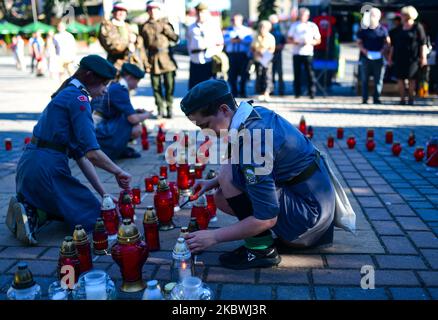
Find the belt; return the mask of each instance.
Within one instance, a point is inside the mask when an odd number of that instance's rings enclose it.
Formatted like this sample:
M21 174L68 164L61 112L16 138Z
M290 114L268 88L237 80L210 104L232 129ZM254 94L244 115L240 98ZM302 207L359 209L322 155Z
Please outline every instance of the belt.
M195 49L190 51L192 52L190 53L194 54L204 52L207 50L205 49Z
M67 148L66 146L41 139L34 136L32 136L31 143L35 145L39 148L45 148L54 150L62 153L66 153L67 152Z
M282 183L284 185L289 186L298 184L305 181L311 177L319 167L318 163L320 158L320 153L318 152L317 151L315 160L305 169L299 174L296 176Z

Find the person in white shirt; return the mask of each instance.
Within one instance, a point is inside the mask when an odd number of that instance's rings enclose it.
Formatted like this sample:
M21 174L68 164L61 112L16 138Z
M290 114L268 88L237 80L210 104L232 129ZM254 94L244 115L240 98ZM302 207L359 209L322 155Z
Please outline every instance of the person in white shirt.
M61 67L61 71L60 73L61 79L66 70L69 77L74 73L74 68L73 64L76 57L77 48L75 39L73 35L67 31L66 32L66 27L64 23L60 22L57 27L58 33L54 36L54 40L56 47Z
M212 57L222 52L224 43L223 35L219 25L214 22L211 22L210 13L206 4L201 3L196 6L197 16L197 21L189 27L186 35L187 43L187 48L190 56L189 89L190 89L200 82L210 79L213 75L212 70Z
M308 95L313 99L316 93L315 78L312 68L314 46L319 44L321 41L321 36L317 25L309 20L310 12L307 8L301 8L299 11L299 20L292 24L288 32L288 42L293 44L293 49L294 87L295 97L297 98L301 96L301 68L304 67L307 74L308 84Z
M16 66L17 70L19 70L23 71L26 69L26 65L24 59L24 48L25 44L21 34L16 35L18 36L12 38L12 48L14 53L14 57L16 62Z

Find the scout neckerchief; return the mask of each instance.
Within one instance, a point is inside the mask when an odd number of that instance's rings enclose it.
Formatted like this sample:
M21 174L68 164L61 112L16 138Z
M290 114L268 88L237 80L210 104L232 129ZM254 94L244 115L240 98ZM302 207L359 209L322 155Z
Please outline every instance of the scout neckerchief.
M245 102L241 102L234 115L231 122L229 130L230 129L234 129L238 130L241 125L242 124L246 121L253 110L253 108L248 102L244 101Z
M119 81L119 84L123 87L129 90L127 81L123 78L122 77Z
M78 79L74 78L70 81L69 85L70 84L74 86L84 93L87 94L88 98L90 95L90 94L85 87Z

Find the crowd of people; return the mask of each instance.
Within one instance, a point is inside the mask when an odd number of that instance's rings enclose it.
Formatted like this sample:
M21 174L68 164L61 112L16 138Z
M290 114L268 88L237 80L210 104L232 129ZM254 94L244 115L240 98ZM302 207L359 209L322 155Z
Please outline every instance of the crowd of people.
M66 30L66 25L61 21L57 26L57 33L50 30L44 40L41 31L34 32L28 42L28 49L31 59L30 67L31 73L35 72L38 77L40 77L47 73L55 80L59 80L72 75L75 69L74 62L76 58L77 46L74 36ZM12 38L12 49L16 63L17 69L24 71L26 70L25 53L25 42L21 33Z
M285 28L275 13L266 20L259 21L254 29L245 25L245 18L240 14L232 15L231 26L222 30L216 18L212 19L207 5L200 3L196 8L196 21L187 27L185 38L190 61L188 89L209 78L221 78L227 80L234 96L244 98L248 96L247 83L251 75L255 75L255 91L260 101L269 101L272 94L285 95L285 86L283 75L283 50L288 43L292 45L293 70L294 76L293 93L297 99L302 96L302 80L307 79L307 94L311 99L315 98L318 82L321 89L321 72L326 73L323 86L330 86L335 70L316 68L314 63L326 60L337 60L333 48L335 18L324 13L311 19L308 8L300 8L295 21ZM419 87L418 78L427 82L427 55L430 51L424 28L416 20L419 14L413 6L406 6L393 20L394 29L390 30L380 22L381 14L380 9L372 8L369 12L368 23L362 23L356 37L359 50L359 81L363 104L368 103L370 78L373 78L373 103L379 104L385 75L397 79L401 104L413 104ZM173 55L173 47L181 40L168 19L160 2L149 1L147 6L148 20L137 28L127 22L128 8L121 2L114 5L111 19L102 22L98 37L100 43L107 53L107 58L119 71L125 62L135 64L149 75L158 117L171 118L177 65ZM29 39L29 50L32 58L31 71L40 76L47 72L53 78L62 79L73 74L73 62L76 56L76 45L73 35L66 31L65 26L61 21L57 27L58 33L49 32L45 40L38 31ZM12 46L18 69L24 69L24 43L22 35L16 35Z

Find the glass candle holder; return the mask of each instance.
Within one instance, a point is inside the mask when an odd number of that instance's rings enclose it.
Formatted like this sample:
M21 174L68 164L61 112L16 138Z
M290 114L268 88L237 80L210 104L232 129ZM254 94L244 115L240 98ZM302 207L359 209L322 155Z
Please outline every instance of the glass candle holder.
M168 176L167 171L167 166L160 166L160 176L166 178L166 180Z
M132 191L133 198L132 199L134 205L137 205L141 203L141 192L140 187L137 186L133 188Z
M392 144L393 142L393 132L391 130L387 130L389 131L386 131L385 136L385 140L386 144Z
M147 193L151 193L154 192L154 185L152 177L147 177L149 178L145 178L145 190Z
M342 128L337 128L337 139L343 139L344 135L344 129Z
M5 150L7 151L11 151L12 149L12 139L10 138L6 138L5 140L4 138Z
M157 175L153 175L152 177L152 181L154 185L154 186L158 185L159 181L159 176Z
M398 157L400 154L402 150L401 144L399 142L395 142L392 147L392 151L393 155Z
M116 288L114 283L107 273L101 270L93 270L89 272L80 276L77 283L72 291L72 296L74 300L112 300L116 299Z
M350 136L347 140L347 145L349 149L353 149L355 147L356 143L356 142L355 138L351 136L351 138Z
M69 291L68 291L66 286L62 286L60 282L61 281L54 281L49 287L48 292L48 296L50 300L68 300L69 298Z
M329 136L327 140L327 147L329 148L333 148L334 146L334 138L331 136Z
M423 147L417 147L414 153L414 156L417 162L421 162L424 158L425 154L424 149Z

